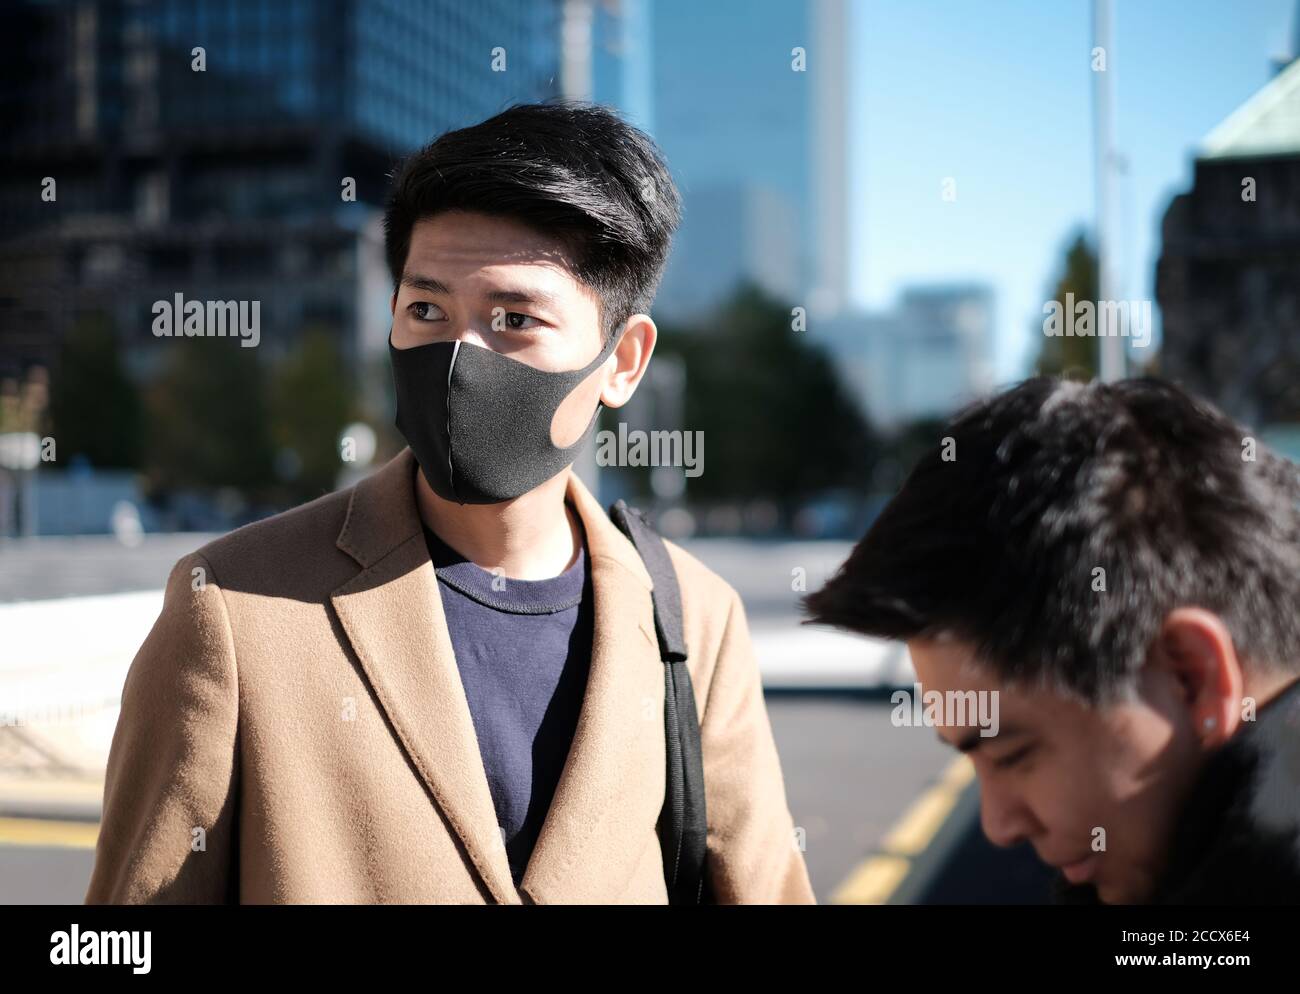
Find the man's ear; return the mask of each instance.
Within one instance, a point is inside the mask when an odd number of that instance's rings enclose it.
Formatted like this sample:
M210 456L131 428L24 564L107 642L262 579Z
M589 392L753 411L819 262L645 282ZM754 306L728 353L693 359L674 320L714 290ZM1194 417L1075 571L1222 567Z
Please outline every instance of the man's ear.
M395 287L390 299L390 314L395 316L395 311L398 295L398 291Z
M1235 732L1241 719L1241 706L1244 681L1240 663L1231 635L1222 620L1213 613L1200 608L1178 608L1168 614L1162 625L1153 654L1153 662L1164 670L1178 683L1195 736L1208 748L1219 745Z
M611 408L621 407L630 400L647 369L657 338L657 329L652 319L646 314L634 314L629 318L621 332L616 330L613 334L623 336L610 357L614 364L614 370L601 390L600 399L604 406Z

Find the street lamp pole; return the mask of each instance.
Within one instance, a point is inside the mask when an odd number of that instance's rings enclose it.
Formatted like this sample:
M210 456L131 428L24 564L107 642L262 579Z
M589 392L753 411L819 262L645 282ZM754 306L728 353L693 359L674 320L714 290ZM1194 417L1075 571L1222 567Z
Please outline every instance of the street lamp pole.
M1099 70L1094 57L1093 72L1095 183L1099 299L1096 303L1099 377L1103 382L1112 382L1125 376L1127 358L1124 339L1118 334L1120 328L1103 326L1100 315L1114 312L1103 305L1115 300L1114 243L1115 174L1118 167L1118 155L1115 145L1114 110L1115 99L1113 30L1114 16L1113 0L1093 0L1094 52L1099 49L1104 60Z

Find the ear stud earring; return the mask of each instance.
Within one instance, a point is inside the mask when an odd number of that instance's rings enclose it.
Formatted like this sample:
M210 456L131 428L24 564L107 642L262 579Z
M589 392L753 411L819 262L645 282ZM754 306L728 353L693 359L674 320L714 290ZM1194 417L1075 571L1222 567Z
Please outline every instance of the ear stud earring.
M1203 724L1205 729L1212 729L1216 724L1216 720L1213 716L1209 716L1204 719Z

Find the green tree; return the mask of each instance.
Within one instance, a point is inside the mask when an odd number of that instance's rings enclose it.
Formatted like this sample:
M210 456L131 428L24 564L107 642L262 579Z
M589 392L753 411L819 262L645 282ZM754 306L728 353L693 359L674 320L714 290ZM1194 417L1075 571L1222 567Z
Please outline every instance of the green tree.
M249 497L265 498L273 489L272 453L265 400L263 371L255 349L242 348L234 339L217 337L160 339L171 352L147 396L147 475L152 489L235 487Z
M802 332L794 330L790 307L750 285L739 288L711 320L696 327L663 327L657 349L682 356L687 372L684 427L703 431L706 442L706 473L689 483L692 496L710 499L747 499L761 496L774 499L789 512L797 502L825 489L842 486L865 488L876 450L874 437L823 351L805 342Z
M292 466L296 471L284 482L294 503L310 499L333 490L341 464L338 437L354 415L353 390L334 336L324 329L313 329L304 332L299 345L274 371L270 405L272 441L284 465Z
M1094 379L1099 369L1098 345L1099 339L1095 337L1053 336L1044 335L1041 322L1034 328L1043 343L1036 364L1036 371L1042 375L1066 375L1077 378ZM1100 294L1097 255L1082 231L1078 231L1067 249L1062 268L1050 300L1057 300L1068 321L1067 294L1072 293L1074 302L1086 300L1096 303Z
M76 321L62 344L59 363L51 382L51 422L61 464L74 456L84 456L95 467L138 468L141 455L141 405L137 389L124 370L117 335L108 314L96 311L81 315Z

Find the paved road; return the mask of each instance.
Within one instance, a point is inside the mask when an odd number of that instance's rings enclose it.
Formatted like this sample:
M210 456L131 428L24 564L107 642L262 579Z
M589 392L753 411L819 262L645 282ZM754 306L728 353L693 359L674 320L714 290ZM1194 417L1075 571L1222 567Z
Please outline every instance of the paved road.
M861 697L770 694L768 705L786 779L787 794L795 821L807 833L805 858L819 903L828 903L853 872L877 850L904 810L938 780L954 759L951 751L939 744L931 729L895 728L890 722L888 701ZM981 841L975 820L974 793L967 792L953 815L940 826L934 843L914 861L916 881L901 883L895 897L937 903L1018 902L1035 900L1043 886L1034 861L996 851ZM87 846L93 825L52 825L45 830L68 845L42 845L39 831L29 843L14 844L12 836L17 819L0 819L0 903L80 903L91 870L93 853Z
M954 758L929 728L894 728L886 694L769 693L768 702L795 823L805 830L807 863L819 901L828 902L877 855L892 826L942 781ZM128 549L106 536L0 542L0 602L159 589L173 562L208 539L207 535L148 536L143 545ZM773 644L785 653L786 639L814 631L799 625L798 597L822 583L847 554L849 543L757 543L732 540L706 540L685 543L690 550L736 587L744 599L757 646ZM80 805L28 804L21 811L0 806L0 902L80 902L91 868L95 810L86 811L84 788ZM1012 900L1035 894L1034 868L1023 859L1009 861L981 841L975 821L976 794L967 787L949 817L923 829L935 842L905 860L907 877L870 892L910 900ZM65 819L80 808L90 822L37 824L29 818L45 814ZM98 700L103 690L80 681L83 691ZM100 727L86 742L104 741L110 729ZM0 748L0 800L7 762ZM48 633L32 645L47 648L53 639ZM795 658L790 663L817 665L817 659ZM104 610L120 610L111 598ZM39 615L43 607L20 608ZM950 868L954 852L962 857Z
M22 539L0 538L0 603L149 590L162 590L173 563L216 536L203 533L180 533L176 534L150 534L137 546L124 545L109 535L55 536Z
M58 536L24 539L0 538L0 603L161 589L174 562L216 536L204 533L147 534L139 545L128 547L109 535ZM685 540L682 545L725 578L741 593L751 619L797 623L798 585L814 590L846 556L851 544L843 542L764 542L735 539Z

